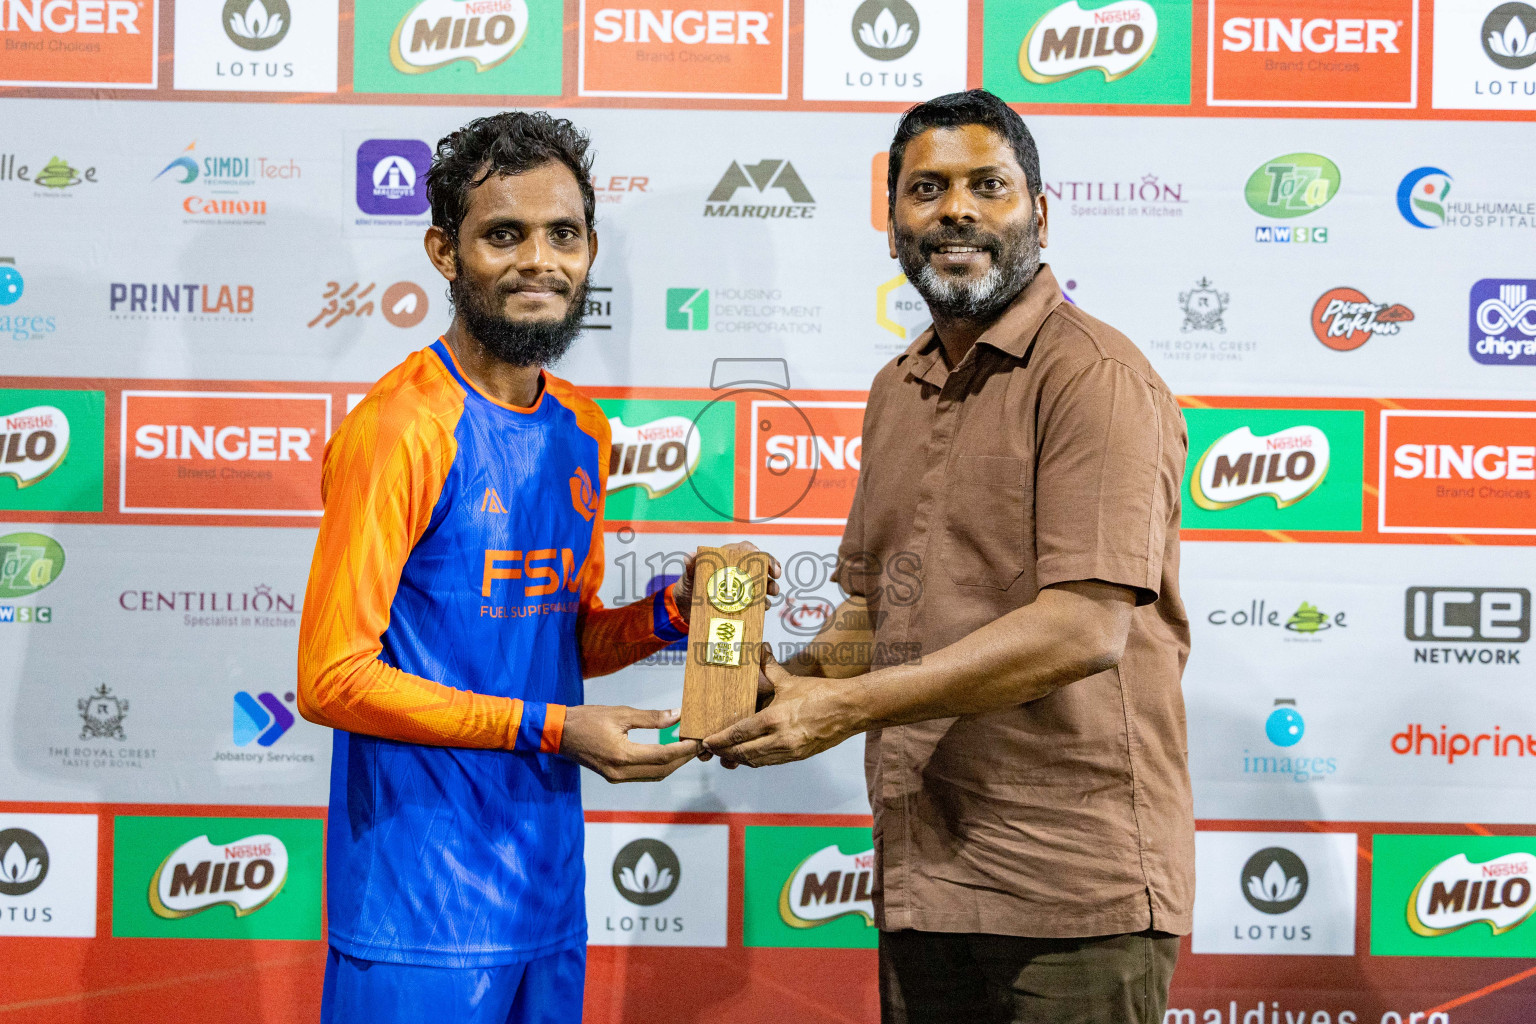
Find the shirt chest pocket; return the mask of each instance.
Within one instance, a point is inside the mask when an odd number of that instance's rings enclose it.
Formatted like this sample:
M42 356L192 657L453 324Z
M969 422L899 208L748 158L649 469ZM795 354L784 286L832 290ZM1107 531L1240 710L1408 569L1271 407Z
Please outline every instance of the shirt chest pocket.
M943 566L954 584L1007 590L1023 571L1025 554L1025 524L1028 498L1024 461L1013 457L991 456L959 456L951 463L945 498Z

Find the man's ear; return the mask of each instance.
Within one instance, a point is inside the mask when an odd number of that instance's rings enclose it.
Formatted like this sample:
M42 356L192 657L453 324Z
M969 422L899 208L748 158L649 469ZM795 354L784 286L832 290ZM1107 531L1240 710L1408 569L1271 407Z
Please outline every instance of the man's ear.
M891 210L888 218L887 233L889 256L893 259L898 259L895 236L894 210Z
M456 279L457 273L455 263L455 247L453 242L440 227L433 225L428 228L424 237L424 247L431 262L445 280L452 282Z
M1033 198L1038 212L1038 237L1040 248L1048 247L1048 204L1046 196L1043 192Z
M599 247L598 235L595 230L589 230L589 273L591 264L595 262Z

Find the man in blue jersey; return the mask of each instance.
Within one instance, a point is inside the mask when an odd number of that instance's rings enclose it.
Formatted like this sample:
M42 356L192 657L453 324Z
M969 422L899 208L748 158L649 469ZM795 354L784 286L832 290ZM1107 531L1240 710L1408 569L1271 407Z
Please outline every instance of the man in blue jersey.
M324 512L305 602L299 649L299 706L306 718L335 729L327 842L329 943L321 1020L554 1024L581 1020L586 938L579 764L615 781L662 779L699 753L698 743L635 744L628 730L666 728L679 712L583 705L583 677L615 671L685 636L693 572L639 604L606 610L597 596L603 573L603 505L610 447L608 419L593 402L543 368L564 354L580 329L588 271L598 250L587 138L569 123L542 113L509 112L474 121L440 141L428 179L433 221L425 239L428 256L450 285L455 318L445 335L389 372L343 422L325 449Z

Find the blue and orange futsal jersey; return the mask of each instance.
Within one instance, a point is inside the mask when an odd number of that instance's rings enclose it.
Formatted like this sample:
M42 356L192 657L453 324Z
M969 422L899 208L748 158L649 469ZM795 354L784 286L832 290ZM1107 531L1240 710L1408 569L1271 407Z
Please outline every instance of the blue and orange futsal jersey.
M503 405L476 390L441 339L388 373L345 420L325 448L324 511L305 601L299 652L300 706L307 718L335 728L327 847L329 938L335 949L358 959L446 967L486 967L531 959L585 942L583 830L577 765L558 755L566 706L583 703L583 678L616 670L677 640L687 628L669 589L640 604L605 610L597 596L603 573L602 512L610 442L609 423L594 403L546 372L540 396L530 409Z

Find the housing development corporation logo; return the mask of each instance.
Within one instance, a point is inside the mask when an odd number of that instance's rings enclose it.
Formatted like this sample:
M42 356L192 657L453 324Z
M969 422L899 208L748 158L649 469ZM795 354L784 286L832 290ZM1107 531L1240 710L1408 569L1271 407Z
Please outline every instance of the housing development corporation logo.
M1312 307L1311 324L1314 335L1324 345L1337 351L1353 351L1375 336L1396 336L1401 330L1402 324L1414 320L1413 311L1400 303L1374 303L1362 292L1354 288L1335 287L1322 294Z
M1213 0L1209 7L1210 43L1206 100L1212 105L1315 107L1413 107L1417 101L1417 4L1412 0L1378 0L1366 12L1374 17L1339 16L1339 7L1324 0L1289 0L1265 3L1249 0Z
M1379 530L1392 533L1536 534L1536 414L1520 412L1480 413L1434 410L1384 410L1381 415L1382 455L1379 482Z
M815 199L790 161L769 157L752 164L731 163L708 196L704 208L705 217L810 219L815 213ZM749 202L754 192L768 201L757 205ZM738 194L747 189L749 203L738 203Z
M1374 835L1373 840L1371 954L1383 955L1529 957L1536 948L1536 930L1525 926L1536 909L1536 854L1528 837Z
M986 0L984 85L1008 101L1189 104L1190 5L1148 0L1114 0L1110 2Z
M1352 834L1200 831L1195 839L1197 889L1191 942L1196 953L1261 954L1353 955L1356 894L1357 837Z
M737 0L698 0L684 7L659 0L640 0L620 5L596 0L581 0L578 87L579 95L764 99L787 99L787 59L788 5L786 0L763 0L750 4Z
M156 82L156 56L158 45L158 5L148 0L6 0L0 3L0 29L4 35L4 62L0 66L0 85L74 86L120 88L153 88Z
M1475 361L1489 365L1536 365L1536 279L1481 279L1469 291L1469 352Z

